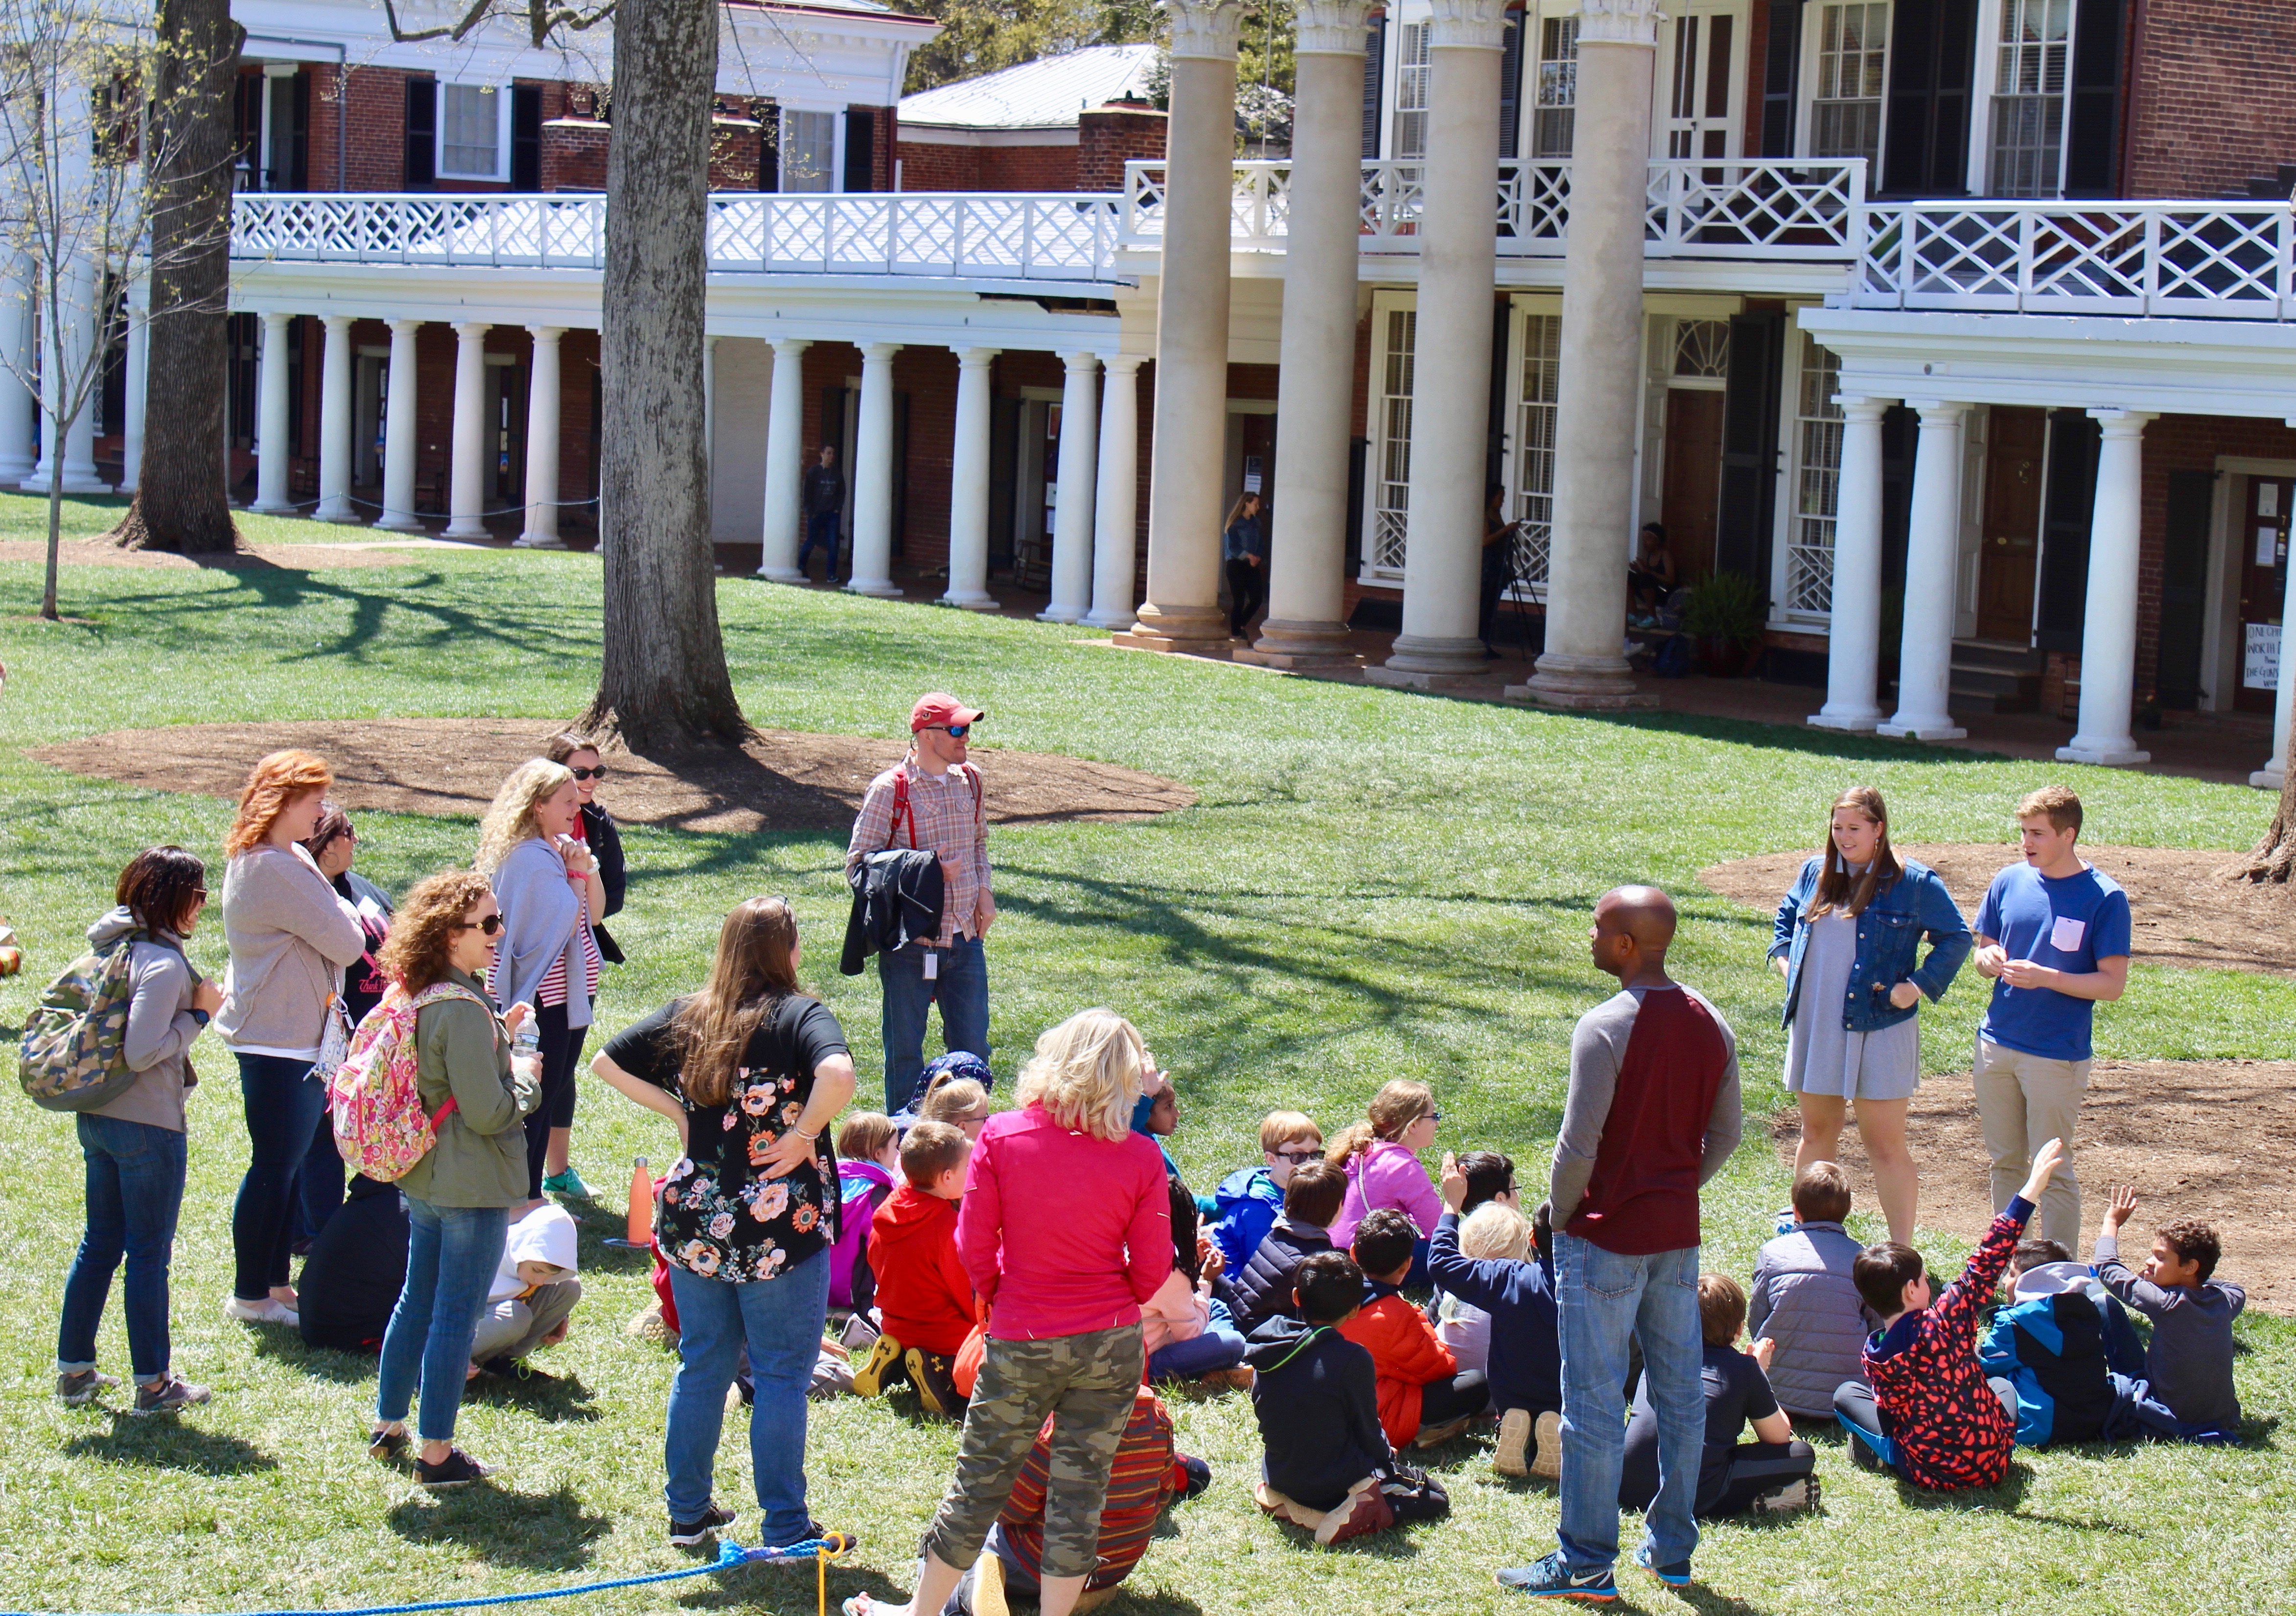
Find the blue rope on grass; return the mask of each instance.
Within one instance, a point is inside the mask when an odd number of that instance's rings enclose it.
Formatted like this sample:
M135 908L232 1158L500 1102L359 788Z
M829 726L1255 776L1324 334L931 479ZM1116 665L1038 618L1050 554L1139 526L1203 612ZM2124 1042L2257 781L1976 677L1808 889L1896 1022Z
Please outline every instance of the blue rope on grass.
M405 1616L491 1605L521 1604L635 1587L727 1571L750 1563L788 1563L840 1557L824 1540L812 1539L783 1548L745 1548L734 1541L720 1539L718 1558L713 1563L660 1572L553 1589L404 1604L322 1610L246 1612L238 1616ZM0 1616L56 1616L52 1612L0 1612Z

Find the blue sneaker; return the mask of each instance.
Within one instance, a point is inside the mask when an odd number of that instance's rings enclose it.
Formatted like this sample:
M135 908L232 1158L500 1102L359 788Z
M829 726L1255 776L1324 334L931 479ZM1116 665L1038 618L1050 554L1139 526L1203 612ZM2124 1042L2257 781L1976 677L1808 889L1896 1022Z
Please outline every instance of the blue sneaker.
M1670 1587L1681 1588L1690 1586L1693 1580L1691 1562L1686 1559L1661 1566L1653 1563L1651 1546L1647 1541L1637 1546L1633 1557L1635 1563Z
M1611 1571L1608 1567L1575 1574L1566 1566L1559 1552L1549 1554L1530 1566L1502 1570L1494 1574L1494 1579L1501 1588L1535 1597L1560 1597L1592 1602L1611 1602L1619 1596Z

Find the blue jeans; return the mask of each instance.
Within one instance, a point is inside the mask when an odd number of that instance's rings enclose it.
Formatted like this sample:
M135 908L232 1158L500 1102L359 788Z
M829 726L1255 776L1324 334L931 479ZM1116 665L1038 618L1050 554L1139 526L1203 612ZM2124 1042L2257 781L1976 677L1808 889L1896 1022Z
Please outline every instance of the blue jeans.
M1558 1229L1555 1237L1564 1396L1559 1546L1569 1570L1581 1574L1610 1567L1619 1555L1620 1489L1624 1459L1629 1335L1641 1341L1647 1384L1659 1423L1660 1489L1644 1518L1653 1564L1668 1565L1690 1560L1699 1538L1693 1511L1705 1432L1702 1327L1697 1299L1698 1247L1641 1256L1619 1255Z
M988 993L983 945L979 938L960 938L950 948L936 950L916 942L879 956L882 999L882 1041L886 1061L885 1085L888 1113L902 1110L923 1066L922 1049L929 1006L939 1002L945 1049L977 1054L986 1062L990 1058ZM924 961L929 952L939 954L937 980L924 980Z
M386 1424L405 1420L419 1381L422 1393L417 1432L425 1442L452 1440L479 1318L505 1249L507 1208L443 1207L405 1194L411 1235L406 1279L383 1337L377 1380L376 1417Z
M291 1249L302 1173L325 1102L325 1087L310 1078L312 1061L241 1053L236 1057L241 1074L243 1114L251 1156L234 1208L233 1228L235 1264L234 1295L245 1301L261 1301L273 1287L289 1284Z
M346 1170L332 1131L332 1120L324 1104L301 1169L296 1218L299 1237L306 1241L314 1240L345 1199Z
M826 1248L774 1279L737 1284L702 1277L676 1265L668 1268L678 1317L680 1364L669 1394L665 1446L667 1506L673 1522L696 1521L712 1502L712 1475L724 1419L724 1401L745 1345L755 1392L749 1426L755 1496L763 1513L760 1540L770 1547L799 1542L812 1535L804 1467L809 1388L825 1319L832 1256Z
M796 562L796 568L801 573L807 572L809 555L817 546L827 553L824 581L834 582L836 578L840 545L840 513L831 510L813 513L807 517L805 536Z
M1192 1339L1168 1343L1148 1357L1148 1379L1190 1379L1235 1366L1242 1361L1247 1344L1244 1337L1235 1329L1233 1316L1225 1303L1216 1299L1210 1302L1210 1320L1204 1333Z
M80 1113L76 1123L86 1165L86 1230L65 1284L57 1351L59 1372L93 1367L96 1360L96 1339L115 1269L126 1259L123 1300L132 1368L137 1382L155 1381L170 1368L168 1267L186 1177L186 1137L182 1132L126 1120Z

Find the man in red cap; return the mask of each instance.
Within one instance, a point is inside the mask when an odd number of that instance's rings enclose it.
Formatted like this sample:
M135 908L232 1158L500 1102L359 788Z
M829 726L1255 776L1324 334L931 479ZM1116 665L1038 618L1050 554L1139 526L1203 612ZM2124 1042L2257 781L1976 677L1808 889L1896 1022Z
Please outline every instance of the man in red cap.
M931 849L940 859L945 886L941 929L934 938L879 955L888 1113L904 1107L922 1066L922 1046L929 1006L939 1002L945 1048L989 1060L988 985L982 941L996 915L988 854L981 777L967 759L970 729L987 715L937 691L919 698L911 713L912 748L902 762L872 780L849 843L849 871L869 854L892 848Z

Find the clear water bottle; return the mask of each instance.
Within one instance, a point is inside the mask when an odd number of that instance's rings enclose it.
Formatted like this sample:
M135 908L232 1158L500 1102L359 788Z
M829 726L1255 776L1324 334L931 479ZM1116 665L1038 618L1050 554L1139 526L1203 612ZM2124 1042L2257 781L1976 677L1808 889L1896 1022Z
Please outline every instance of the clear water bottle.
M514 1072L529 1073L539 1079L539 1031L536 1018L530 1013L513 1037L512 1056Z

